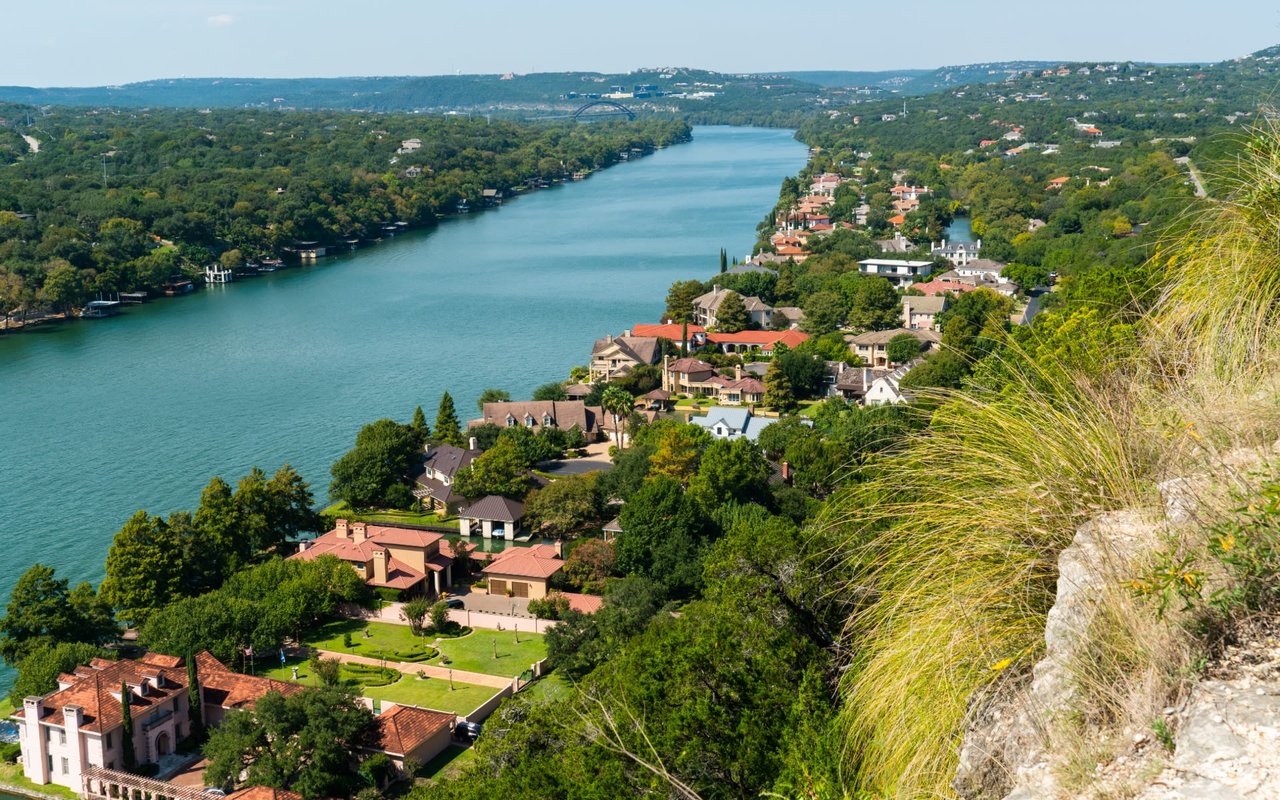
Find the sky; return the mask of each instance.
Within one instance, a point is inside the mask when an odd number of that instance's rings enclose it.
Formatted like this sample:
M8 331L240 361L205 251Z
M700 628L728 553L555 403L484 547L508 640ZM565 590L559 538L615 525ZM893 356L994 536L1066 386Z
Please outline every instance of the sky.
M1099 61L1213 61L1243 55L1280 42L1280 6L1259 0L1074 0L1066 4L939 0L846 0L816 4L753 0L650 0L640 3L611 3L606 0L258 0L8 0L3 16L6 33L0 52L0 85L88 86L177 77L308 77L569 71L626 72L639 67L686 66L729 72L902 69L1017 59Z

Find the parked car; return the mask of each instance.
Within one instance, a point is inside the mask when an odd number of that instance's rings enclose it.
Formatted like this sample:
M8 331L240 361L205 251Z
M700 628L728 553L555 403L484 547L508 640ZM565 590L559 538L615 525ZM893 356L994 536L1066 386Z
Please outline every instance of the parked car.
M482 730L482 723L474 722L463 720L458 723L455 729L455 735L464 740L475 741L479 736Z
M445 601L448 608L457 609L461 609L465 607L463 599L458 597L447 597Z

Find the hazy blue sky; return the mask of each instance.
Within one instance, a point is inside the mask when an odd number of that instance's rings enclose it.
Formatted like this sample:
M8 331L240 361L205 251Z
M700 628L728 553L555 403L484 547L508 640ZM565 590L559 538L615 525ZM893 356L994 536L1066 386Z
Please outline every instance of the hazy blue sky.
M114 84L160 77L386 75L577 70L624 71L643 66L695 66L726 71L906 68L1013 59L1209 61L1241 55L1280 42L1280 11L1274 2L1238 0L1076 0L1048 3L926 0L814 3L745 0L666 0L621 4L598 0L367 0L9 0L4 11L5 43L0 53L0 83L38 86Z

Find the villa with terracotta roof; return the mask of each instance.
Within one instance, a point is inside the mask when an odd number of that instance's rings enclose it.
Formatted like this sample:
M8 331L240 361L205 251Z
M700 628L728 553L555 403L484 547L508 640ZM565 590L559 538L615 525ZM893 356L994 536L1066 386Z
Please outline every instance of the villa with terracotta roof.
M191 731L187 673L184 659L150 652L139 659L114 661L98 658L68 674L59 675L57 689L43 696L27 696L12 718L17 723L25 778L37 784L55 784L81 791L84 771L92 767L116 771L124 769L123 702L128 701L133 725L133 747L137 763L153 764L170 754ZM203 721L216 726L230 709L250 706L271 690L286 693L304 691L301 686L232 672L205 651L196 656L197 672L201 686Z
M949 293L959 294L976 290L977 286L950 281L936 280L925 282L914 283L908 288L921 292L927 296L934 296Z
M757 348L765 355L771 355L778 342L784 344L789 348L793 348L809 339L809 335L796 330L776 331L762 331L744 331L733 333L711 333L707 335L707 341L719 347L725 353L745 353Z
M376 719L376 727L372 742L364 750L387 755L398 770L403 770L406 761L411 760L419 764L427 764L449 746L457 720L457 715L402 705L393 705L383 702L384 710Z
M510 594L515 597L534 599L542 599L547 595L549 579L563 568L564 562L561 557L560 546L539 544L531 547L510 547L495 555L482 571L488 580L488 592L492 595Z
M438 594L452 584L452 557L441 551L442 534L410 528L386 525L377 525L338 519L334 529L310 541L299 542L299 551L288 558L312 560L322 555L332 555L348 563L371 587L399 590L403 594Z
M703 326L694 324L670 323L661 324L638 324L633 326L632 331L635 336L654 337L671 341L678 345L683 342L687 349L695 349L705 344L706 330Z

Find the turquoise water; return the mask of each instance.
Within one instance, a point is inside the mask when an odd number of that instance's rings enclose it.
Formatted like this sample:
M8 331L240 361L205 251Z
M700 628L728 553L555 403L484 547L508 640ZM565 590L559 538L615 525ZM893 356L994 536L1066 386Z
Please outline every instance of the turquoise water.
M961 242L975 242L971 227L971 219L967 216L954 216L952 223L945 230L945 237L948 241Z
M0 598L6 598L20 571L39 560L73 581L98 580L112 535L135 510L165 514L196 505L201 488L217 473L233 481L257 464L270 473L286 461L295 465L323 500L331 462L349 448L361 424L387 416L406 421L419 403L431 422L442 390L451 391L463 420L477 415L475 400L485 387L502 387L518 397L586 362L593 340L638 322L657 322L671 281L714 274L720 247L737 256L750 251L756 224L776 201L779 182L802 168L807 150L787 130L696 128L694 140L566 185L520 198L495 211L474 214L305 267L135 307L112 319L76 322L0 337L0 515L10 568L0 575Z

